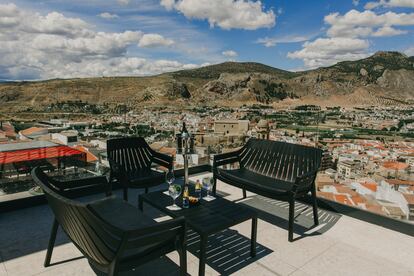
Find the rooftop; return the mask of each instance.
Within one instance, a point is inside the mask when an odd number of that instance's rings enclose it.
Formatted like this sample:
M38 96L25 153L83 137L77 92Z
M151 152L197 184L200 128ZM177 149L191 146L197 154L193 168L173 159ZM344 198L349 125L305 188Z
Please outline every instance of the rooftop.
M31 149L40 148L52 147L57 146L57 145L58 144L47 141L33 141L29 142L24 142L14 143L0 144L0 152L12 151L21 150Z
M242 194L241 190L219 182L220 194L228 199L257 209L259 213L258 232L258 254L253 260L249 256L250 221L243 223L210 237L207 261L206 275L305 275L414 275L414 258L412 254L414 239L410 236L340 214L321 209L319 214L321 221L320 227L312 228L311 208L304 204L298 204L296 211L295 241L291 244L287 239L287 205L283 202L276 201L249 193L247 199L241 200ZM95 275L81 254L62 232L58 232L58 241L53 253L52 266L44 269L43 264L53 216L47 204L34 207L18 210L2 214L0 224L0 275ZM139 268L133 273L127 275L178 275L178 254L174 252L161 259L149 263ZM196 256L198 237L192 235L189 239L188 270L189 275L197 275L198 260ZM158 220L167 219L162 214L146 205L146 213ZM136 204L137 190L131 190L130 203ZM102 196L96 195L80 199L88 200ZM116 191L117 195L121 198L121 191ZM223 253L217 253L218 247Z
M31 136L42 135L48 133L48 132L47 128L34 127L30 127L30 128L25 129L19 132L23 135L26 136Z
M403 170L409 167L409 165L405 163L399 162L387 161L389 162L384 162L382 165L384 168L394 170Z

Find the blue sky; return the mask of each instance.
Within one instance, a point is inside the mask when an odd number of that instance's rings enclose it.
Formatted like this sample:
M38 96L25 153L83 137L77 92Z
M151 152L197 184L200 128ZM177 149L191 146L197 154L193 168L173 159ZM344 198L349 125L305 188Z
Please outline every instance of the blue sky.
M396 50L414 56L414 0L373 0L369 1L343 0L330 1L326 0L268 0L264 1L244 0L76 0L69 1L57 0L40 1L21 0L0 0L0 42L0 79L37 79L118 75L147 75L223 62L227 60L259 62L287 70L300 70L330 65L339 61L363 58L379 50Z

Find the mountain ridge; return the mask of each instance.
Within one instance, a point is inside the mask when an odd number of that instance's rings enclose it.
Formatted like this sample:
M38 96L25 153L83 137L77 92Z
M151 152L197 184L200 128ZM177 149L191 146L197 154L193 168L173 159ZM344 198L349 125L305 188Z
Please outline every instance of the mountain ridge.
M171 106L171 102L175 102L177 108L184 106L212 105L235 106L258 103L271 104L276 107L312 103L347 106L366 105L408 105L414 102L414 57L410 57L398 52L387 52L383 51L361 60L340 62L331 66L296 72L291 72L255 62L227 62L194 69L171 72L153 76L134 77L113 77L58 79L37 81L11 82L0 82L0 101L4 103L0 110L13 112L26 111L65 111L70 102L76 101L100 106L104 109L109 106L126 105L132 110L147 106Z

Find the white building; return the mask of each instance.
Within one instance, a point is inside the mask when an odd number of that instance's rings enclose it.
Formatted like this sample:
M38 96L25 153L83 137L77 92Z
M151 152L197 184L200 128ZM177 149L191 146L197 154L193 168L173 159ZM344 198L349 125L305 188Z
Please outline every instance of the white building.
M355 178L359 173L360 166L359 162L352 161L348 160L346 160L338 162L337 169L338 174L340 177L347 178Z
M94 139L96 140L91 140L90 143L94 146L100 149L107 149L107 141L105 140L100 140Z
M64 132L57 133L53 133L52 135L52 139L53 139L60 142L61 144L69 146L73 146L77 144L78 142L78 133L74 131L62 131Z
M189 166L194 166L199 164L198 155L199 154L190 154L189 156L188 154L189 163L188 161ZM184 166L184 159L182 154L177 154L176 157L176 163L179 165Z
M375 198L378 200L386 201L394 203L394 204L399 206L403 212L407 217L406 217L408 220L409 208L407 202L407 201L403 195L403 194L397 191L390 185L385 181L381 181L376 193L375 194Z
M223 120L219 121L214 122L214 132L216 133L220 133L226 135L244 135L248 132L249 128L249 121L247 120Z

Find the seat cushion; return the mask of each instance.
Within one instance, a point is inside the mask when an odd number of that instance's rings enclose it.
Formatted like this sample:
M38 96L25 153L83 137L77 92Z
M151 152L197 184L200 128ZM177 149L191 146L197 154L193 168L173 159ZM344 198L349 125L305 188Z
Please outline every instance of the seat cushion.
M103 219L108 223L125 231L149 227L157 224L157 222L151 218L145 215L137 208L123 200L115 197L110 197L90 203L87 208L92 209ZM161 241L131 249L126 250L121 257L120 270L129 269L146 261L160 256L171 251L175 250L175 240L168 240L166 241ZM102 271L102 268L95 267L91 262L91 265L94 269ZM115 249L120 244L112 244Z
M115 226L126 231L149 226L154 225L158 223L151 218L142 213L139 209L123 200L115 197L110 197L90 203L87 207L92 209L104 220L110 224Z
M126 177L128 180L131 187L138 187L136 188L147 187L156 186L161 184L165 182L165 174L154 170L150 170L146 169L144 170L130 171L126 172Z
M294 183L287 181L277 179L273 178L250 171L242 168L243 169L229 170L221 169L217 169L218 173L217 178L229 184L243 188L250 191L258 193L262 192L267 193L278 195L282 195L286 194L292 190Z

